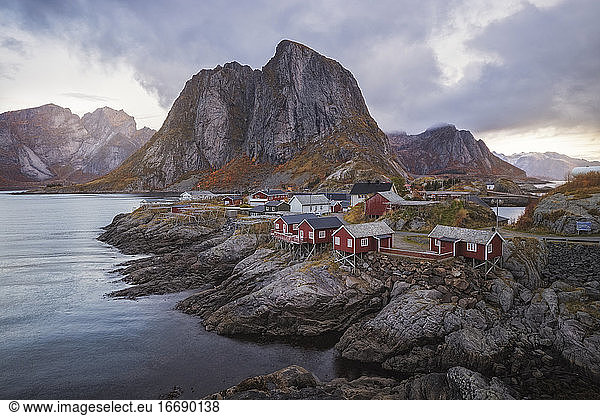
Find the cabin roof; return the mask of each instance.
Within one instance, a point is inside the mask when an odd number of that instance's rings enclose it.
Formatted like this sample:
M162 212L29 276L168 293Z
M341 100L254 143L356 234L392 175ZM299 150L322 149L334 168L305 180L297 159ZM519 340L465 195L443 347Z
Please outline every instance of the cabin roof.
M275 200L273 201L269 201L265 203L265 206L278 206L282 204L288 204L284 201L280 200Z
M497 231L487 230L479 230L448 226L440 225L436 225L435 227L428 236L431 238L452 240L455 241L461 240L462 241L480 244L488 244L491 239L497 234L502 238L502 237Z
M239 200L243 199L241 195L227 195L226 197L225 195L223 199L226 199Z
M342 201L347 200L349 199L349 195L345 193L326 193L324 194L329 200Z
M283 215L278 218L281 219L287 224L296 224L301 222L305 219L310 218L316 218L317 216L313 213L306 213L302 214L284 215Z
M380 192L391 191L393 184L391 183L355 183L352 188L350 193L351 195L370 194Z
M393 234L394 232L386 223L381 221L376 222L357 224L345 225L343 226L354 238L373 237Z
M404 203L406 200L399 195L392 191L383 191L377 193L387 200L392 204L396 205L400 205Z
M328 198L321 194L316 194L318 195L297 195L293 196L298 200L301 205L329 205L330 202Z
M304 219L303 222L307 222L314 230L319 230L337 228L341 227L344 224L337 217L333 216L327 217L321 217Z
M263 193L268 196L285 195L287 195L286 191L274 189L276 190L262 190L254 192L253 195L260 192L261 193Z
M260 213L264 213L265 211L265 205L256 205L250 209L250 212Z

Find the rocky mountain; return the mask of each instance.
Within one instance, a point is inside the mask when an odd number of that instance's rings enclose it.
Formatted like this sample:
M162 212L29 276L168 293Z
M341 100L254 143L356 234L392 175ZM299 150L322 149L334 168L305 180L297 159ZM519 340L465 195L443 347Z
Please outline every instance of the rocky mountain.
M403 174L404 170L396 157L389 153L389 141L371 117L357 83L351 73L334 60L321 55L307 46L285 39L277 45L275 54L260 71L235 62L209 69L203 69L189 80L174 103L163 125L156 135L118 169L106 176L87 185L90 190L113 189L130 190L153 189L184 189L199 183L202 187L212 189L240 189L253 186L274 186L281 185L314 186L325 181L351 182L362 175L370 177L388 174Z
M547 152L543 153L537 152L527 152L508 155L493 152L495 155L507 162L524 170L527 174L527 176L550 180L564 180L573 168L584 166L596 166L600 165L600 161L590 161L583 159L573 158L563 154L552 152Z
M420 175L449 173L458 174L472 174L517 177L525 177L524 171L504 161L492 154L482 139L476 140L468 130L459 130L453 125L445 125L429 129L422 133L415 135L409 135L405 133L388 133L392 148L399 156L409 172Z
M145 127L138 130L134 118L126 114L123 110L117 111L107 107L100 108L91 113L87 113L81 118L67 109L51 103L40 107L7 112L0 115L0 175L2 184L32 184L46 181L59 182L83 182L107 173L115 168L136 150L149 140L155 131Z

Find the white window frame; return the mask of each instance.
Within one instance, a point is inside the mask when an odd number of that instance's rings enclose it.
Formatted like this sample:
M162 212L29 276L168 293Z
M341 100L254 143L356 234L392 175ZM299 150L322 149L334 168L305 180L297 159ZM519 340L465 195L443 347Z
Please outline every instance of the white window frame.
M473 252L477 252L477 244L475 243L471 243L467 242L466 245L466 251Z
M368 247L369 243L369 238L362 238L360 242L362 248L363 247Z
M351 238L347 240L347 246L348 248L352 248L353 246L353 242L352 238Z
M304 238L304 234L303 230L300 230L299 233L299 238L302 239Z
M493 250L493 246L492 244L488 244L490 245L487 245L487 251L488 255L490 252L491 254Z
M319 238L325 238L326 236L326 232L324 231L319 231Z
M293 229L294 231L298 230L299 224L293 224Z
M280 224L278 223L276 223L276 230L280 230Z
M340 237L336 236L335 235L334 240L335 245L340 245Z
M310 240L314 239L314 232L310 231L309 232L309 239L312 239Z
M436 239L434 239L434 245L437 247L441 246L440 245L440 240Z

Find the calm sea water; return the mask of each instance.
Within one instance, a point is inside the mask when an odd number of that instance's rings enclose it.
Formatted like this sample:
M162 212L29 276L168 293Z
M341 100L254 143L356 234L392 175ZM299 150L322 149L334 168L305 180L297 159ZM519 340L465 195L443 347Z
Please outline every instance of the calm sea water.
M108 273L119 263L131 259L110 246L96 240L103 226L109 223L116 214L136 208L142 198L125 195L13 195L0 192L0 399L71 398L122 398L155 399L168 392L176 385L184 387L184 397L199 397L230 386L249 376L271 372L291 364L300 364L326 381L349 370L334 358L334 350L318 350L279 344L262 345L226 338L204 331L198 319L173 310L175 303L190 293L146 297L135 301L107 298L104 294L126 286L117 275Z

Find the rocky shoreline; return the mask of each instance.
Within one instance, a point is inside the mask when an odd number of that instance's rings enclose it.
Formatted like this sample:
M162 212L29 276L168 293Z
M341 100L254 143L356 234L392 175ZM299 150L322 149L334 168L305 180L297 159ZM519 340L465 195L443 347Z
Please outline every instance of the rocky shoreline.
M506 244L505 269L485 275L459 259L437 262L372 254L364 258L356 275L338 266L327 252L306 261L294 261L286 251L277 250L264 234L241 233L226 219L203 224L179 225L163 220L147 209L117 216L99 238L129 254L148 254L152 256L128 262L119 271L132 286L111 295L129 297L194 289L199 291L176 306L185 313L199 316L207 330L234 337L309 343L327 339L345 360L382 367L398 377L349 380L319 381L302 369L280 370L295 379L293 386L258 380L287 378L280 375L261 376L219 394L224 398L528 398L600 398L600 254L597 246L566 247L518 238Z

